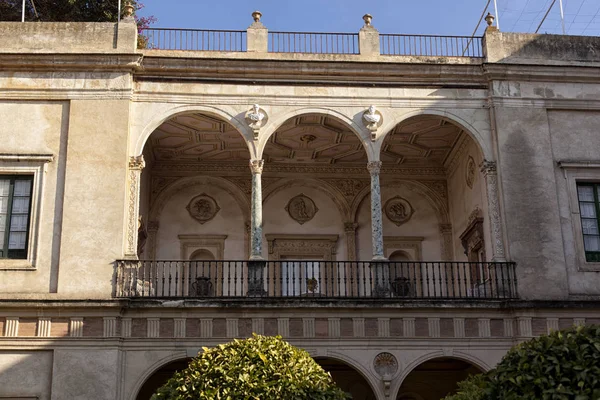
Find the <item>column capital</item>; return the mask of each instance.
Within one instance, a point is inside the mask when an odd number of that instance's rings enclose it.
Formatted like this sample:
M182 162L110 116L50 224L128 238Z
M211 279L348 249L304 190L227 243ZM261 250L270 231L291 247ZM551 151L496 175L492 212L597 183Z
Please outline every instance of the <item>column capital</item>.
M452 233L452 224L440 224L439 226L439 230L441 234L448 233Z
M143 155L139 155L141 156L131 156L129 160L129 169L136 170L143 170L145 166L145 161Z
M345 232L355 232L358 227L358 223L349 222L345 222L347 223L344 223L344 228Z
M379 174L381 169L382 163L381 161L372 161L367 163L367 168L369 172L371 175L375 174Z
M492 174L496 174L497 172L497 165L495 161L491 161L485 160L480 164L481 172L486 176Z
M249 164L251 171L253 175L260 174L262 174L264 165L264 160L250 160Z

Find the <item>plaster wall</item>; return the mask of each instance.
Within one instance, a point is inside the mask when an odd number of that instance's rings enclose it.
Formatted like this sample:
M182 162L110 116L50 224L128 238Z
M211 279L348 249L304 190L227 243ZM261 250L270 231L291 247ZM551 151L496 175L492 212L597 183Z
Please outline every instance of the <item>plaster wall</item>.
M43 181L41 204L41 212L39 216L39 233L36 238L32 238L35 244L30 250L34 259L33 265L27 259L16 263L12 260L0 260L0 292L27 292L48 293L56 290L56 282L58 270L62 216L67 137L69 122L69 102L35 101L2 101L0 105L0 141L2 145L1 153L18 155L41 154L54 155L53 161L44 164L45 172L39 176ZM1 163L5 171L0 170L3 174L11 174L11 169L27 162L7 161Z
M568 297L568 284L560 221L557 211L559 207L556 195L557 187L550 134L546 109L532 108L496 107L496 114L499 154L499 174L504 204L505 225L511 259L516 262L520 296L526 299L561 299Z
M600 289L598 275L598 263L589 263L585 261L581 227L579 222L580 215L575 186L576 181L591 182L597 182L600 178L600 168L590 168L576 169L578 176L571 180L571 172L554 166L557 189L561 230L564 240L564 250L570 293L576 295L600 295ZM600 139L597 134L597 130L600 125L600 111L573 111L549 110L548 115L552 144L553 156L555 161L578 160L583 162L599 160L597 150L600 146Z
M382 206L391 198L399 196L407 200L413 208L413 214L408 222L398 226L383 213L383 236L419 236L424 238L422 242L422 261L438 261L442 259L441 248L441 240L439 226L440 222L433 207L428 199L418 192L409 184L397 182L391 188L382 178ZM366 196L361 204L357 219L359 225L357 237L357 247L360 260L370 260L373 256L372 249L370 202L370 196ZM388 254L384 254L387 258L394 249L388 249Z
M50 400L52 388L53 351L49 350L43 351L0 351L0 398L10 399L39 400Z
M73 100L71 104L69 124L69 137L67 152L63 221L61 241L58 292L65 294L85 293L90 297L108 297L112 291L112 278L114 270L114 261L123 256L124 230L127 185L126 174L128 162L127 149L129 106L128 100Z
M468 225L468 220L473 211L479 208L484 219L484 236L486 249L486 256L487 260L491 260L492 255L489 225L489 217L487 211L487 203L485 178L480 170L480 166L483 161L483 157L476 143L468 137L463 151L457 158L455 168L448 177L448 194L449 198L448 203L450 217L452 224L454 260L459 261L467 261L467 257L464 253L464 249L461 243L460 236L464 232ZM475 172L472 189L467 183L467 167L469 157L473 158L475 166Z
M264 235L273 234L286 234L339 235L337 246L337 260L346 260L347 249L345 237L343 217L327 192L299 184L276 192L263 202L263 231ZM302 193L313 200L318 209L313 219L301 224L292 219L285 209L291 199ZM267 243L263 240L263 255L267 258Z
M183 258L181 251L181 243L177 235L226 235L224 250L224 260L238 260L247 258L244 240L245 225L244 216L239 205L231 195L221 188L207 184L186 187L174 194L165 204L158 220L159 228L157 235L157 244L156 259L163 260L179 260ZM214 198L220 208L214 218L202 224L193 218L186 208L192 199L202 194L206 194ZM217 254L213 254L216 260L220 258Z

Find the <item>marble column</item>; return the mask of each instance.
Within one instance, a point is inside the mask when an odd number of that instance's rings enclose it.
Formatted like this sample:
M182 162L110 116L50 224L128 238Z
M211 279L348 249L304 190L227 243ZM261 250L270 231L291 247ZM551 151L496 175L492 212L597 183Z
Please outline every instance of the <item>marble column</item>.
M262 259L262 192L261 177L264 164L264 160L250 160L250 167L252 174L252 188L251 211L250 254L250 260Z
M382 210L380 185L379 176L382 162L377 161L375 162L370 162L366 165L371 176L371 216L372 238L372 251L373 255L371 264L372 280L372 295L376 297L388 297L390 292L389 271L389 265L386 261L383 245Z
M496 162L488 161L484 161L481 166L481 170L485 177L488 203L488 209L491 232L492 252L492 261L498 262L502 262L506 261L505 246L504 248L503 229L500 211L500 206L498 186L498 180Z
M248 296L263 296L268 293L264 290L264 274L266 263L262 256L262 196L261 177L264 164L264 160L250 160L250 167L252 174L252 192L251 207L250 240L250 260L248 263L248 285L247 292Z
M372 238L372 242L373 260L384 260L385 258L383 248L382 208L379 176L382 163L378 161L367 163L367 168L371 177L371 216Z
M134 157L130 157L129 163L128 180L128 197L127 220L126 230L127 234L125 243L124 256L127 259L137 259L138 232L139 226L140 183L142 170L145 166L145 162L142 155Z
M348 222L344 224L344 228L346 237L347 253L347 261L356 261L356 231L358 227L358 223Z

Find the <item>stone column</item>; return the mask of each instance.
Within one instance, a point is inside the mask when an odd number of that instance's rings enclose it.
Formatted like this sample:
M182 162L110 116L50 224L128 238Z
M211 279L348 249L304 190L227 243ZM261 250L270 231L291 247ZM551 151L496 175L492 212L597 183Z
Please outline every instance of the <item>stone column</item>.
M264 272L266 264L262 256L262 196L261 177L265 160L250 160L250 167L252 174L251 224L250 241L250 260L248 264L248 290L247 294L250 296L261 296L266 294L264 287Z
M355 279L349 279L353 276L359 276L359 271L356 263L345 263L344 278L345 286L342 282L339 291L340 295L349 294L351 293L358 294L359 282ZM356 261L356 231L358 227L358 224L353 222L344 222L344 228L346 237L347 253L347 261Z
M372 238L372 249L373 255L371 265L372 275L372 295L376 297L385 297L389 295L389 266L385 259L383 247L382 213L381 196L379 177L382 162L378 161L367 163L367 167L371 176L371 216Z
M359 224L351 222L346 222L344 226L346 238L347 252L347 261L356 261L356 230Z
M126 259L137 259L138 230L139 226L139 214L140 180L142 171L145 166L145 162L142 155L134 157L130 157L129 163L128 180L128 197L127 220L126 232L127 232L124 255Z
M264 160L250 160L250 167L252 174L252 187L251 210L250 255L250 260L259 259L263 259L262 254L262 190L261 177L264 164Z
M488 161L484 161L481 166L481 170L485 177L488 203L488 209L491 232L492 250L492 261L498 262L502 262L506 261L505 246L504 248L503 229L500 211L497 170L496 166L496 162Z
M367 163L367 168L371 176L371 216L372 238L372 242L373 260L384 260L385 258L383 248L382 212L381 198L381 194L379 176L382 163L379 161L376 161Z
M500 203L496 162L488 161L484 160L481 166L481 170L484 174L486 185L488 204L488 211L490 227L492 250L492 262L494 263L489 266L492 279L492 285L491 290L497 297L512 297L516 292L516 288L513 287L514 278L513 273L510 267L504 264L494 264L499 263L506 262L506 256L505 252L502 221L500 211Z

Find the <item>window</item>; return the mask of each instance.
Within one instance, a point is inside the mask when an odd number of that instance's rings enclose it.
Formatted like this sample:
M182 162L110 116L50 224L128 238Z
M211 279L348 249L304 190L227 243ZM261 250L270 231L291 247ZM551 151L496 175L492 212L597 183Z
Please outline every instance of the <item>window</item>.
M589 262L600 262L600 233L599 229L600 207L599 198L600 188L600 184L590 183L577 183L577 193L580 212L586 261Z
M29 230L30 223L33 176L23 175L25 176L0 176L0 258L9 259L27 259L28 252Z

